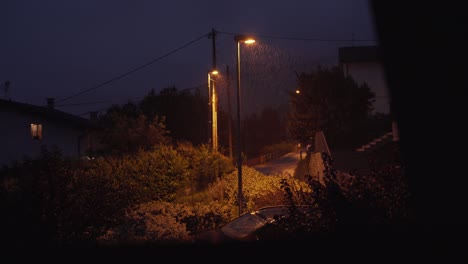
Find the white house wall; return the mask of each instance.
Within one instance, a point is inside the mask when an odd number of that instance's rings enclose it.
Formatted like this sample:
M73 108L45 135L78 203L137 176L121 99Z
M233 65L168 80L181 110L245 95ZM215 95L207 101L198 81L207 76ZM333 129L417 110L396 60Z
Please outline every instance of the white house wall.
M52 122L42 117L29 116L12 111L2 111L0 114L0 128L1 132L0 143L0 165L9 165L15 161L21 161L24 157L28 157L32 158L37 157L40 152L41 145L45 145L50 146L55 145L61 149L65 157L70 157L74 158L79 157L79 152L78 141L80 133L76 128L59 123ZM42 140L33 139L30 130L31 124L42 124Z
M365 81L376 96L374 106L374 112L386 113L387 115L390 111L390 99L388 95L388 91L386 83L385 78L383 67L380 63L374 62L354 62L350 63L346 63L344 68L345 74L348 74L361 85Z

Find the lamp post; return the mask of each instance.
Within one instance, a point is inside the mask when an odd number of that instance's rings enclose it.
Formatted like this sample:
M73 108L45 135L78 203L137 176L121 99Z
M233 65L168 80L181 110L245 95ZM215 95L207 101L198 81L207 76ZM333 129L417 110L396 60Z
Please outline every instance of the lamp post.
M237 45L237 104L237 157L238 179L238 215L240 216L242 212L242 202L243 198L242 191L242 162L241 139L241 116L240 111L241 113L240 104L240 43L252 44L256 41L252 38L244 35L234 35L234 39Z
M218 75L218 71L217 70L213 70L209 72L208 73L208 86L209 102L211 113L211 125L212 147L214 152L217 152L218 148L218 135L217 130L218 132L217 121L217 95L216 90L215 79L212 78L217 75Z

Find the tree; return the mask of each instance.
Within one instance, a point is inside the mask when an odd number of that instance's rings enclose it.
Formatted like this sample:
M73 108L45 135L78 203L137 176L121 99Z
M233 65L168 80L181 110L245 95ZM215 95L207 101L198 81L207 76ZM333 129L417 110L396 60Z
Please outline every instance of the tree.
M270 107L265 107L259 115L253 113L245 118L242 124L242 137L243 147L248 157L253 157L260 154L262 148L283 142L287 140L286 133L286 124L285 119L280 110Z
M208 111L208 103L207 98L202 96L198 90L192 92L185 90L178 91L174 86L163 89L157 95L153 90L140 102L139 107L144 114L149 117L157 116L165 116L167 128L171 133L171 137L177 141L188 141L195 145L206 143L208 139L208 122L209 118Z
M288 116L288 131L292 137L303 143L310 143L317 131L323 131L327 138L329 145L337 147L347 147L356 144L357 139L352 135L362 130L363 126L370 115L372 110L372 105L375 95L366 83L359 85L350 77L345 77L340 67L336 66L329 68L323 68L319 66L316 70L309 73L303 73L297 76L297 82L299 93L290 93L290 110Z
M129 102L122 107L114 106L109 109L105 115L100 118L100 122L103 127L101 142L106 152L119 153L133 153L142 150L150 150L155 146L161 144L168 144L170 140L165 124L165 118L157 115L148 117L141 112L135 104Z

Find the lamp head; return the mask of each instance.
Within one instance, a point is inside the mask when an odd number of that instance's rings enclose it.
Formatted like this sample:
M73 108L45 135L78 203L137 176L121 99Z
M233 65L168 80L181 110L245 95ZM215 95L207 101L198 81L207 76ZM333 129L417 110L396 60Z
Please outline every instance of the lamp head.
M234 38L235 41L238 42L244 42L242 43L250 44L255 43L255 39L253 37L245 35L235 35Z

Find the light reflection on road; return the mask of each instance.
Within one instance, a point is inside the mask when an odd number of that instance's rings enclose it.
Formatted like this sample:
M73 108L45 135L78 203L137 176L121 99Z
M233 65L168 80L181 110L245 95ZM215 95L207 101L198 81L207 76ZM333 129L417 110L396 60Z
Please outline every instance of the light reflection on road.
M255 169L267 175L281 175L285 176L288 175L293 176L294 170L301 158L301 154L299 150L298 151L285 154L281 158L272 161L266 164L262 164L254 166ZM304 150L302 150L302 158L304 158L306 154Z

